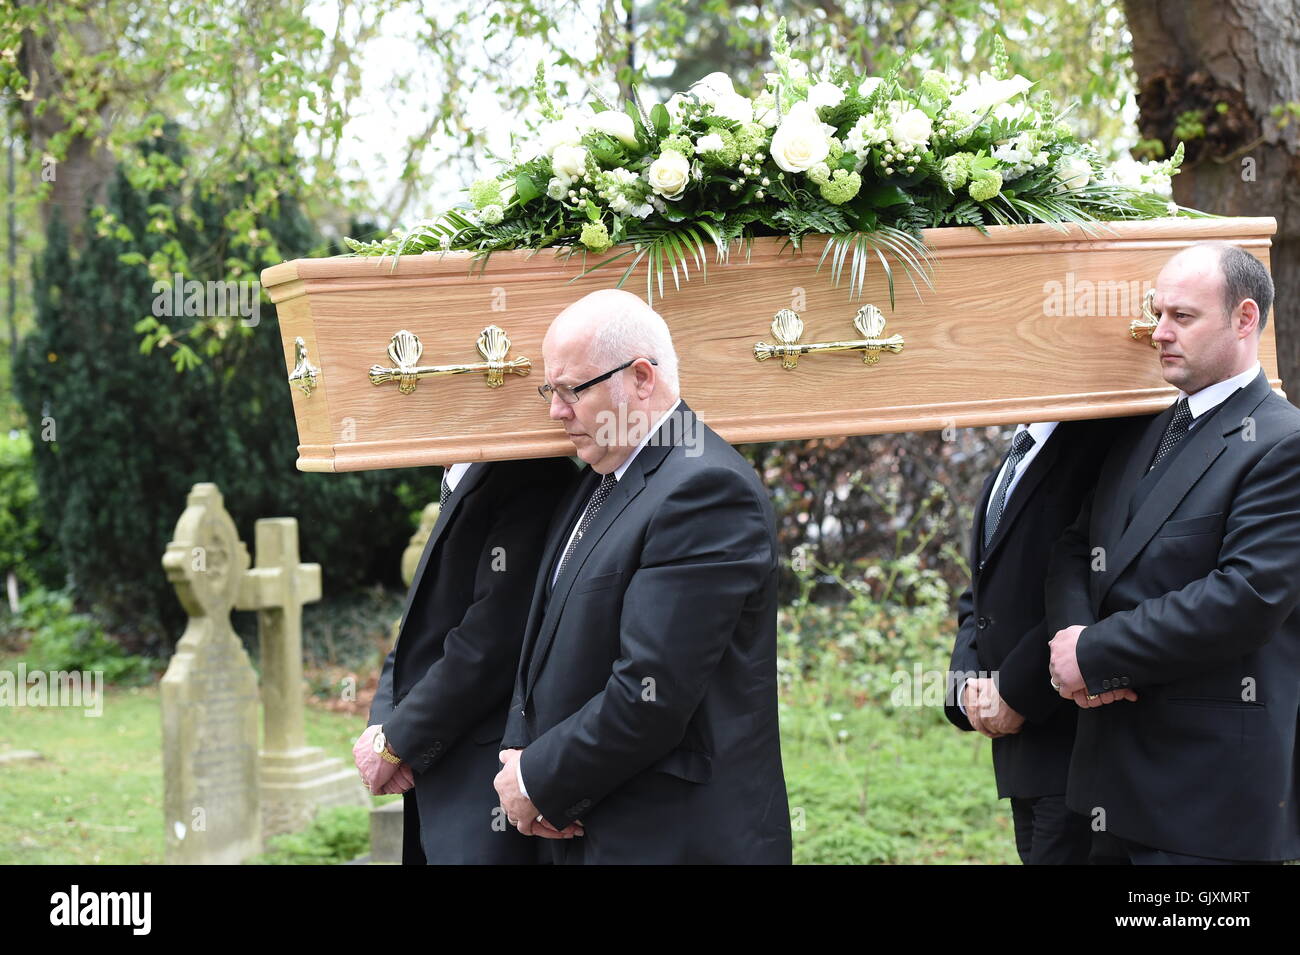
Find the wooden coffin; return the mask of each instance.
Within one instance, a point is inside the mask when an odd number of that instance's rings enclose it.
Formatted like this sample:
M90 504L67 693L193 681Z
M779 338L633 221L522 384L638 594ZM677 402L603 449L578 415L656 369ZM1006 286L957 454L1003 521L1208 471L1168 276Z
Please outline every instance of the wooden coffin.
M829 260L818 269L826 239L807 237L797 254L777 238L754 240L749 256L739 250L674 288L670 272L653 304L670 325L678 352L683 396L706 422L732 443L1151 413L1168 405L1176 391L1164 383L1147 333L1130 334L1160 267L1181 247L1205 239L1231 240L1268 263L1272 218L1176 219L1057 229L1047 226L929 229L924 238L934 254L931 291L921 282L918 293L897 266L892 310L884 273L875 262L861 298L850 299L847 265L839 288L833 285ZM297 466L304 471L343 471L569 454L573 447L535 389L545 381L540 342L559 310L588 292L617 284L622 267L582 272L601 257L546 252L495 252L482 272L461 252L388 258L344 257L296 260L265 269L261 279L278 311L300 444ZM399 374L402 368L481 365L480 338L487 351L510 344L491 376L479 370L422 378ZM1264 332L1260 361L1278 389L1272 321ZM788 359L794 344L874 342L882 348L816 349ZM645 296L644 264L623 287ZM756 361L757 344L778 346Z

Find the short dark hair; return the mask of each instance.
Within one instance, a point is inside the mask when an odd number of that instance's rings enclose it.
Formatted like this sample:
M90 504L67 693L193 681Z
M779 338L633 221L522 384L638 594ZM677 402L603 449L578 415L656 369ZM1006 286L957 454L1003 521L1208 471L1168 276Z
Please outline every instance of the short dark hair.
M1203 243L1214 248L1219 252L1219 262L1224 282L1224 300L1225 314L1229 316L1242 301L1249 298L1255 301L1259 310L1259 327L1261 331L1265 328L1269 311L1274 297L1274 284L1267 269L1254 255L1235 245L1225 242Z

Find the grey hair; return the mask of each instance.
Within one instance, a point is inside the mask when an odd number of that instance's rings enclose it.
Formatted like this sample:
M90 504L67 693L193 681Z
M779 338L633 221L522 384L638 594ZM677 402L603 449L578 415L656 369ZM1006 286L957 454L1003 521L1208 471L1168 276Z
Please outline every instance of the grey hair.
M659 314L630 293L625 296L612 297L610 312L599 323L591 339L589 360L606 371L637 357L653 358L657 361L656 373L666 389L675 396L680 396L677 357L668 326Z
M1225 242L1203 242L1195 245L1214 249L1218 253L1220 269L1223 275L1225 312L1229 317L1241 302L1248 298L1255 301L1259 310L1259 331L1265 328L1269 311L1274 298L1274 285L1268 271L1256 257L1238 246Z

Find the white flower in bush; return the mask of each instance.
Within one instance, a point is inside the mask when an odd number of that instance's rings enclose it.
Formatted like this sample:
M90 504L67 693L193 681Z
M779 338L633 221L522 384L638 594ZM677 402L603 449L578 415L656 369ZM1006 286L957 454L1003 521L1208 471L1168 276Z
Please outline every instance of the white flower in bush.
M721 97L737 95L731 78L723 72L714 72L702 78L692 85L690 89L701 101L713 107Z
M556 201L561 201L565 199L573 181L570 177L557 177L552 178L549 182L546 191L549 198Z
M1092 170L1091 165L1085 157L1077 155L1064 156L1057 168L1056 175L1061 181L1060 191L1081 189L1087 186L1091 180Z
M559 177L576 178L584 174L587 156L586 147L563 144L556 147L552 155L552 165L553 173Z
M864 99L870 97L883 82L883 78L877 77L865 77L858 86L858 95Z
M690 163L682 154L672 150L666 150L651 165L648 170L648 176L651 187L658 194L667 199L674 199L681 195L689 181L690 173Z
M820 82L809 89L807 100L814 108L833 107L838 105L844 100L844 93L836 84L828 82Z
M894 118L890 130L890 137L894 143L903 148L908 149L918 146L925 148L933 132L933 125L929 116L920 109L912 108Z
M627 113L614 110L607 110L595 115L592 124L592 128L608 135L629 147L637 147L637 140L633 120Z
M825 160L829 152L829 133L834 131L817 118L815 111L807 102L798 102L792 106L773 136L770 151L774 162L785 172L803 172L816 164Z
M873 115L865 115L858 119L845 138L845 144L847 149L864 158L871 147L885 142L888 138L888 132L879 124Z
M695 151L698 154L719 151L725 149L726 145L721 136L717 134L709 134L702 137L696 142Z
M1033 82L1018 74L1008 80L997 80L986 72L981 72L977 81L967 85L963 91L952 97L950 108L954 111L981 115L987 111L1025 92L1032 86Z
M769 129L775 128L779 122L773 94L765 91L757 96L753 102L754 120Z
M754 107L749 99L739 94L720 95L713 104L712 108L715 115L733 120L740 123L745 124L752 122L754 117Z

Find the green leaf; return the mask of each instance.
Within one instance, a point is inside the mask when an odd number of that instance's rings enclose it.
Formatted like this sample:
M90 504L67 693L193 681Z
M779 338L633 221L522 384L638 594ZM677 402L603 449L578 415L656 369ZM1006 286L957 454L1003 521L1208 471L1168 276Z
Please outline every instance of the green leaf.
M858 197L864 201L869 208L887 208L892 206L909 204L913 201L910 196L896 185L886 184L878 184L861 190Z
M516 178L516 193L521 204L527 203L541 195L541 192L533 181L528 175L521 173Z

